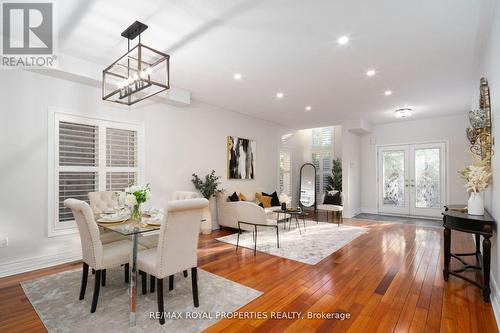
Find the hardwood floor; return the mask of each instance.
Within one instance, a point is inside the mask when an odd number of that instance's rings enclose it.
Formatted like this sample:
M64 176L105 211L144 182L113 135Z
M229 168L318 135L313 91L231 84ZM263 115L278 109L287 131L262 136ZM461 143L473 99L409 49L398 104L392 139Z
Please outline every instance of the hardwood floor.
M444 282L442 275L442 230L412 225L345 219L343 224L369 227L370 231L356 239L314 266L258 252L255 257L250 249L241 249L237 254L233 245L219 242L213 238L234 232L224 229L200 238L199 255L200 268L261 291L263 295L239 310L253 312L266 311L269 317L273 311L300 311L305 317L307 312L343 312L351 314L349 320L310 319L231 319L221 320L206 330L206 332L442 332L498 332L491 306L483 302L480 289L452 276L449 282ZM41 276L81 267L81 263L72 263L51 268L0 279L0 332L45 332L44 327L19 285L20 281L30 280ZM472 251L475 247L471 235L453 232L452 252Z

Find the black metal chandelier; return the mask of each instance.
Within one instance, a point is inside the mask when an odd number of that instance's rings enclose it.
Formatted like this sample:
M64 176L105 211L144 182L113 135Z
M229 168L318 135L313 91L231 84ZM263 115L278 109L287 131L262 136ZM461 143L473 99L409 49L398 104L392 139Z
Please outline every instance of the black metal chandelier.
M169 55L163 53L141 43L141 33L146 30L148 26L136 20L135 22L122 32L121 36L127 38L128 46L128 52L103 70L102 87L102 99L109 101L127 105L131 105L155 95L170 88L169 81ZM130 42L137 37L139 37L138 44L131 49Z

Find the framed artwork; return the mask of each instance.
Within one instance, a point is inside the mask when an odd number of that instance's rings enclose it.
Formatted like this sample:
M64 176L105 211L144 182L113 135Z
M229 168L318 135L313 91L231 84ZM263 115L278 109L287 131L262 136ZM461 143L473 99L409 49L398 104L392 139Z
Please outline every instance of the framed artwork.
M254 171L255 165L256 141L232 136L227 136L227 171L228 179L254 179L255 175Z

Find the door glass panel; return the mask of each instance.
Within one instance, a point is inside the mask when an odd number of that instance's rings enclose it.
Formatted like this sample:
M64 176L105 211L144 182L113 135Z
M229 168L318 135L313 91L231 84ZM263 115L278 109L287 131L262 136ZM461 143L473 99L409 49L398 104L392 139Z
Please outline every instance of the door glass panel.
M440 148L431 148L427 149L415 149L415 190L416 200L415 204L417 208L441 208L441 190L440 167Z
M405 206L404 190L405 172L405 151L387 151L382 153L383 163L383 202L385 205L389 205L401 207Z

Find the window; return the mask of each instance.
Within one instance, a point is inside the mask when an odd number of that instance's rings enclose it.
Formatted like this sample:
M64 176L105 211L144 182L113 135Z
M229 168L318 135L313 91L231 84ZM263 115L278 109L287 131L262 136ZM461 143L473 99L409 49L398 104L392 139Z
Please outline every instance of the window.
M320 200L323 192L329 190L329 176L331 175L333 152L333 128L331 127L313 128L311 133L312 157L311 155L312 162L316 167L316 194L317 200Z
M130 182L137 181L140 174L138 152L140 131L141 127L137 125L108 121L54 112L51 120L54 125L49 136L50 140L49 165L50 178L49 195L50 200L49 207L49 236L55 236L75 232L76 228L71 211L64 207L64 199L71 198L88 201L88 193L95 191L122 191Z
M290 151L285 150L281 149L279 153L279 194L285 194L290 197L292 196L291 169L291 155Z

